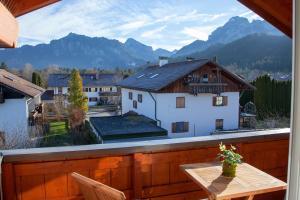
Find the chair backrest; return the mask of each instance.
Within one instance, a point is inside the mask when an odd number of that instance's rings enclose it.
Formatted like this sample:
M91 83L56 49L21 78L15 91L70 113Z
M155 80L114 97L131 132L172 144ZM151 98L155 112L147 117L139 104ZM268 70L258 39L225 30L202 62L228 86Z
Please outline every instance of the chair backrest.
M77 173L73 172L71 175L77 182L79 185L81 191L85 199L86 200L125 200L126 198L123 192L117 190L106 185L89 178L88 178Z

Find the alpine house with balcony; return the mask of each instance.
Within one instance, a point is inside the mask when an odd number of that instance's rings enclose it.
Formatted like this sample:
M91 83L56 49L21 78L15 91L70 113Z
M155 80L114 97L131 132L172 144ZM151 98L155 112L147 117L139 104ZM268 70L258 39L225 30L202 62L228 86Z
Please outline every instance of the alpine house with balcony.
M167 58L162 58L158 65L148 67L144 70L120 82L122 99L122 114L133 111L153 119L157 121L157 124L168 131L168 137L202 136L208 135L217 130L234 130L239 128L239 101L240 91L254 89L254 87L239 76L230 72L213 61L207 59L191 60L173 63L168 63Z
M88 106L94 106L100 104L119 104L120 100L120 93L116 86L117 82L123 79L122 75L112 74L85 73L81 75L83 82L83 88L84 92L88 99ZM54 96L61 95L67 95L69 90L69 86L70 74L50 74L48 80L48 90L53 91Z
M0 129L1 139L5 140L14 139L11 137L16 137L16 133L19 137L24 136L28 136L29 126L34 126L34 120L38 115L42 113L41 95L44 93L44 89L29 82L5 70L0 69Z

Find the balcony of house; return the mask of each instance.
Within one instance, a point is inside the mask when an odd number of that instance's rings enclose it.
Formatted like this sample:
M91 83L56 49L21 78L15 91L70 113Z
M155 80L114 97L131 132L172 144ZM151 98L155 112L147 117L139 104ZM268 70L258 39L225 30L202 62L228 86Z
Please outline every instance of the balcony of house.
M123 191L128 199L166 200L171 199L189 200L207 198L206 193L196 184L180 169L180 164L199 163L215 161L219 150L218 143L232 144L236 146L239 153L244 157L243 161L267 173L284 181L288 180L287 175L289 140L290 129L276 129L272 130L196 137L169 139L150 141L104 144L68 147L42 148L3 151L2 172L2 187L5 200L20 199L24 200L37 199L82 199L78 185L72 178L70 174L76 172ZM285 191L268 193L255 196L255 199L274 200L284 200Z
M99 96L120 96L120 92L118 91L100 91L99 94Z

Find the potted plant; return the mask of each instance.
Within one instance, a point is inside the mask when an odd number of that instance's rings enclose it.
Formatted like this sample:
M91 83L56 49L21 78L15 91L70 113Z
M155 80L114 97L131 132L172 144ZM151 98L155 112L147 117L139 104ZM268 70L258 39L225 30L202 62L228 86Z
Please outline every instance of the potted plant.
M241 163L242 156L235 152L236 148L235 147L231 145L230 149L227 149L226 146L221 143L219 146L220 152L218 155L218 156L221 160L222 164L222 175L228 177L235 177L236 175L236 170L237 164Z

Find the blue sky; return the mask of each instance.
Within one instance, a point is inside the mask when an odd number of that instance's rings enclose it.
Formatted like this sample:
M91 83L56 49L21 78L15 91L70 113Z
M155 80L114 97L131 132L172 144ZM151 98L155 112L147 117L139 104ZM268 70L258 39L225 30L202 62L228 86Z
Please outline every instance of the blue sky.
M246 17L251 21L254 19L260 19L257 15L235 0L63 0L63 1L41 9L18 18L20 25L20 33L19 46L26 44L48 43L51 40L60 38L71 32L96 37L106 37L112 39L117 39L123 43L128 38L133 38L145 44L150 45L155 49L160 47L170 50L178 49L183 46L188 44L197 39L206 40L210 33L219 26L223 25L228 19L234 16L241 16Z

